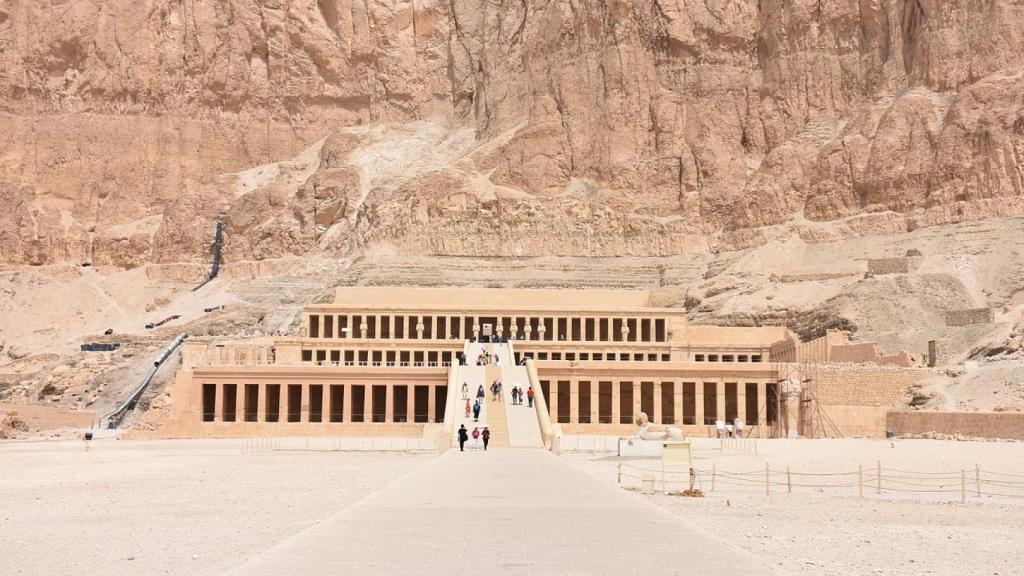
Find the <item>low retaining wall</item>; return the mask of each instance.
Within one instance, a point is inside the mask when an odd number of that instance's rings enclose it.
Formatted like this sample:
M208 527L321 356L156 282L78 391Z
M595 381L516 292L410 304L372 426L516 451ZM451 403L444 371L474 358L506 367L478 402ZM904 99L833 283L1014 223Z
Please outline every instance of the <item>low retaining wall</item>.
M925 434L932 433L977 438L1024 440L1024 412L954 412L932 411L901 411L888 411L886 418L886 428L897 436Z
M92 426L97 416L95 412L89 411L74 411L46 405L10 403L0 403L0 416L8 412L13 412L17 414L18 418L27 423L32 429L43 430L69 427L74 428L87 428Z

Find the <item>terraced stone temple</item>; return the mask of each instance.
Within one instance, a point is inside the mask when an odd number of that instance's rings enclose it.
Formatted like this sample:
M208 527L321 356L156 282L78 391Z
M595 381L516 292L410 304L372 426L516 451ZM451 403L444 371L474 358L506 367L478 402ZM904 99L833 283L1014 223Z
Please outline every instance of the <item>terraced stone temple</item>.
M821 350L834 355L846 342L831 335L820 346L800 345L784 327L725 327L689 324L683 308L654 307L646 290L339 287L331 303L306 305L294 336L237 340L193 338L181 347L181 367L170 387L170 413L155 415L146 434L168 437L352 436L432 438L447 446L459 425L491 427L496 446L540 446L562 435L630 435L641 412L656 426L676 426L692 437L717 433L723 422L763 437L784 435L801 424L799 396L791 389L802 378L792 376L793 364ZM466 408L481 387L486 393L479 418L468 418ZM533 389L536 404L513 404L512 391ZM500 380L503 392L497 400L491 397L491 384Z

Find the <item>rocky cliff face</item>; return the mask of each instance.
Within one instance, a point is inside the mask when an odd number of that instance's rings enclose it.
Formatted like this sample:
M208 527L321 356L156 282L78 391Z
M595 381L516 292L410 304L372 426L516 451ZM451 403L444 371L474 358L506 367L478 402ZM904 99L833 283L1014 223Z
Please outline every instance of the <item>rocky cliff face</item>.
M0 0L0 261L15 263L91 262L125 267L206 261L216 218L226 219L226 262L370 249L434 255L667 255L748 247L795 235L812 242L868 234L898 232L939 223L1024 213L1024 4L1019 0L675 0L578 2L533 0L262 0L107 0L95 2Z

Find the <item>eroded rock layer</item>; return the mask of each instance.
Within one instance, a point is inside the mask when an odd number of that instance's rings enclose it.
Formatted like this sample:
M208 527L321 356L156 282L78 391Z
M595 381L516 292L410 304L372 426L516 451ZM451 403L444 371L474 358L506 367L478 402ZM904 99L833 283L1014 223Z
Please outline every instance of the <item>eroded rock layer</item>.
M439 256L667 256L744 248L795 235L810 242L911 230L927 225L1024 213L1024 11L1020 0L800 0L597 0L590 2L527 0L314 0L282 1L109 0L90 2L0 0L0 262L35 264L86 262L123 267L208 261L215 220L226 220L225 263L366 249Z

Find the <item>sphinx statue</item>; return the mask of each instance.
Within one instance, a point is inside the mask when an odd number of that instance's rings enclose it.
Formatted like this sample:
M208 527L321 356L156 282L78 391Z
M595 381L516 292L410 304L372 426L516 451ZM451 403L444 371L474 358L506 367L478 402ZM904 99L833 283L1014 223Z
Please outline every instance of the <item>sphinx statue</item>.
M664 431L652 431L648 416L645 412L640 412L638 416L634 419L637 429L635 437L644 440L684 440L685 438L681 429L673 427L666 427Z

